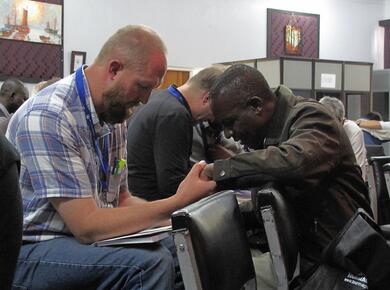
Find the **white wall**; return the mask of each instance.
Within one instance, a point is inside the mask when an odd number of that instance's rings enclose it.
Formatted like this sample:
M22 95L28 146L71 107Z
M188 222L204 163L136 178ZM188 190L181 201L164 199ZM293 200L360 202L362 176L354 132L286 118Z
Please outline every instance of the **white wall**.
M390 17L390 0L384 0L385 3L383 4L385 5L384 10L384 19L389 19Z
M113 0L109 1L95 0L66 0L64 6L65 17L64 21L65 25L64 33L65 39L64 51L65 61L65 75L69 72L70 54L72 50L87 51L87 62L92 62L103 42L118 28L130 23L140 23L150 26L159 32L167 44L169 52L169 65L183 67L202 67L211 63L242 59L266 57L266 8L271 8L320 14L320 58L374 62L379 61L378 52L375 46L377 37L378 21L384 19L384 7L390 0L299 0L295 1L285 0L199 0L195 1L183 0Z
M266 9L270 8L320 14L320 58L329 59L374 62L377 69L383 62L383 43L377 21L390 17L390 0L259 0L158 0L113 0L109 1L97 0L66 0L64 4L64 74L69 75L70 55L73 50L87 52L87 63L91 63L106 39L119 28L127 24L144 24L150 26L159 32L168 46L168 65L178 67L203 67L216 62L266 57L266 24L267 20Z

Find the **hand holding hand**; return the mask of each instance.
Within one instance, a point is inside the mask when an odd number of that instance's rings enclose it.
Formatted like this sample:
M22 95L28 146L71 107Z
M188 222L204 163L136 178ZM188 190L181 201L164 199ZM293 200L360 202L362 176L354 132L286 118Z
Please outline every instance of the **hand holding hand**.
M216 183L211 179L203 175L207 166L205 162L201 160L201 162L195 164L190 171L184 180L180 184L176 193L175 197L178 198L181 205L183 207L213 193L216 186Z
M213 163L209 163L211 164L206 164L203 169L200 175L200 177L201 179L206 181L209 180L213 180L213 175L214 167Z

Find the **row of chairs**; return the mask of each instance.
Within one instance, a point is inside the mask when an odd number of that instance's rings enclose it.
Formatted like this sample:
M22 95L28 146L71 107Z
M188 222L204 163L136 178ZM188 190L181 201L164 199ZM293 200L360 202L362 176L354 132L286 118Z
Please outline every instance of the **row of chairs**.
M233 191L223 191L177 211L172 216L172 224L174 240L177 250L179 262L186 290L237 290L242 289L249 290L256 289L255 273L244 223L236 197ZM276 184L269 183L259 188L252 189L252 199L255 203L254 210L264 226L273 263L274 273L277 279L278 289L285 290L289 289L289 283L299 272L299 254L297 236L293 214Z
M232 191L225 191L209 197L176 212L172 216L173 233L184 282L186 289L203 290L211 289L220 290L256 289L255 274L243 219L235 195ZM299 251L296 225L294 219L294 214L283 196L283 190L276 183L272 182L260 188L252 188L252 196L253 208L259 222L263 223L273 264L274 273L277 279L277 289L285 290L289 289L290 283L299 273ZM372 156L368 158L370 167L369 182L371 206L375 215L375 221L382 225L380 232L385 244L390 240L390 218L389 191L386 186L385 173L390 181L390 156ZM388 172L383 165L388 163Z
M372 145L367 147L368 158L368 170L367 174L370 204L373 212L373 216L378 225L385 225L390 224L390 162L390 156L385 156L382 146L376 146Z

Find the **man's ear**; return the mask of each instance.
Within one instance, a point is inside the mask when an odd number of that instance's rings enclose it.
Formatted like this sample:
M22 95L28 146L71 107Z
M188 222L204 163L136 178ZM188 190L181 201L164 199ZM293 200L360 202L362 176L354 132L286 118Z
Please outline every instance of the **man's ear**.
M203 94L202 99L202 104L204 104L204 105L208 103L209 101L209 91L207 91Z
M257 114L261 112L263 107L263 101L260 97L256 96L253 96L247 100L247 106Z
M119 71L123 69L123 64L118 60L111 60L109 64L109 70L110 78L113 79L114 79L116 75Z

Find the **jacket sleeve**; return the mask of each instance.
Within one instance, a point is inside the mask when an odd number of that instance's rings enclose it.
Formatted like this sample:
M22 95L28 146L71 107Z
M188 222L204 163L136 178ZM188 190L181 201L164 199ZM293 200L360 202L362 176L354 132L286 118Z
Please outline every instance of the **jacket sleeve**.
M300 107L288 120L288 124L284 124L284 130L288 130L288 134L286 140L275 146L269 146L265 149L244 153L233 157L229 159L216 161L214 165L214 179L217 181L249 175L264 174L285 182L290 183L314 186L318 184L324 176L332 170L338 162L340 146L341 125L333 118L326 113L315 104Z

